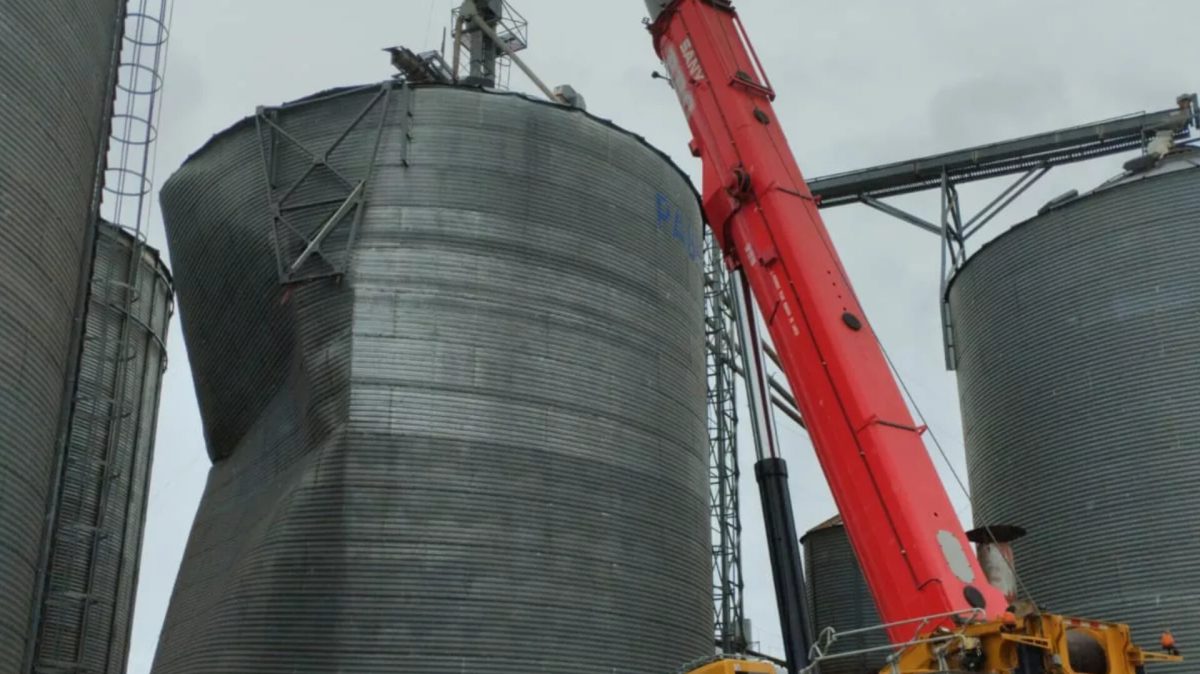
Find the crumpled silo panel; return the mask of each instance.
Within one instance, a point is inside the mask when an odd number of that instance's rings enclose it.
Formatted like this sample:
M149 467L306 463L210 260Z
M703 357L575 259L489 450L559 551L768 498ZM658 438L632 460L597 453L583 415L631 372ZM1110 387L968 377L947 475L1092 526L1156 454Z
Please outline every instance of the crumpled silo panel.
M331 92L264 113L223 133L185 163L164 189L163 200L186 337L214 467L191 536L156 657L156 673L208 671L665 672L712 651L699 212L694 192L676 168L637 138L583 113L518 97L467 89L374 87ZM351 206L307 261L303 236L319 230L348 198Z

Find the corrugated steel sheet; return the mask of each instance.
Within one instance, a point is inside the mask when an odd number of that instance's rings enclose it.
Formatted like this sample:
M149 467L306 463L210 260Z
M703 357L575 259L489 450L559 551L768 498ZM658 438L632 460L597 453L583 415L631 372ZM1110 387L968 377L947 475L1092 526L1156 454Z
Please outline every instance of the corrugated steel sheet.
M1038 603L1056 612L1129 622L1138 641L1153 647L1161 630L1171 627L1181 644L1200 643L1200 621L1194 589L1199 583L1200 510L1195 507L1200 478L1200 200L1200 153L1190 153L1156 171L1111 185L1018 225L986 246L960 271L949 291L959 352L958 370L970 480L978 524L1012 523L1026 526L1030 535L1014 544L1018 575Z
M36 645L36 671L57 671L68 663L98 674L124 672L136 584L161 383L166 364L165 341L174 301L170 277L156 250L138 242L124 229L103 223L98 234L76 397L71 416L57 519L53 530L47 593L42 610Z
M22 662L29 629L43 532L56 455L56 438L64 408L65 378L72 364L72 335L79 330L73 320L85 272L97 163L107 131L106 109L111 97L112 56L118 46L120 19L124 3L117 0L0 0L0 177L0 542L0 672L15 672Z
M830 627L838 632L878 626L882 623L840 517L836 517L805 533L802 539L808 598L814 637ZM839 655L819 663L820 674L864 674L877 672L884 666L888 652L879 652L843 657ZM832 655L887 645L887 633L881 630L876 632L839 637L828 653Z
M189 353L214 466L190 538L157 652L154 672L552 672L660 674L712 651L699 217L696 195L676 168L637 138L583 113L510 95L441 87L389 91L372 87L331 92L265 114L280 126L250 119L215 137L168 181L162 195ZM285 285L279 279L303 248L295 233L315 231L359 180L368 180L365 209L334 229L314 270L342 266L346 276ZM274 225L268 192L278 199L348 130L346 136L283 203L290 225Z

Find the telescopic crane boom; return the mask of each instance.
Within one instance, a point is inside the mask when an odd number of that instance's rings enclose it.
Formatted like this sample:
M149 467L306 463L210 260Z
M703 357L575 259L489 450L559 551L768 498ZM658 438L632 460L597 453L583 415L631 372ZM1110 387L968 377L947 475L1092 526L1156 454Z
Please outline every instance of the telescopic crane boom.
M1076 642L1086 641L1083 650L1102 651L1111 668L1094 674L1131 674L1153 656L1133 646L1126 626L1090 623L1093 627L1075 627L1068 619L1020 609L1015 616L1004 594L987 581L922 441L923 429L913 421L877 339L857 299L772 106L775 95L730 0L647 0L654 44L692 131L691 152L702 161L702 207L732 272L744 279L763 317L884 624L893 643L905 645L895 663L899 671L1043 671L1084 672L1071 667ZM800 658L788 653L793 671Z
M899 623L926 616L984 609L989 616L1001 614L1007 604L1002 594L987 583L922 440L879 345L850 284L773 109L774 93L749 46L730 2L681 0L662 6L652 26L655 43L693 131L692 152L703 161L702 195L704 212L731 268L744 276L761 311L843 519L884 622ZM913 637L915 622L891 628L894 642Z

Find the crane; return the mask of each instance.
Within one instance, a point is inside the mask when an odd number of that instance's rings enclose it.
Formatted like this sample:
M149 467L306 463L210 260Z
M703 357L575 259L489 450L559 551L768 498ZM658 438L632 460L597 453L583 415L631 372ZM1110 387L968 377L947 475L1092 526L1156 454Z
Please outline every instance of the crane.
M890 666L894 672L1005 671L1026 674L1140 674L1146 661L1178 661L1176 655L1148 652L1133 644L1127 625L1044 614L1035 606L1013 601L991 584L975 555L921 438L924 431L912 418L877 339L854 292L772 106L776 95L730 0L647 0L652 40L693 134L689 149L702 163L701 200L706 219L731 271L737 299L758 307L780 361L889 637L898 648ZM757 465L789 670L795 674L824 658L821 645L809 643L790 502L786 489L786 465L773 449ZM751 379L752 425L762 445L773 448L755 320L743 318L741 325ZM703 674L756 670L751 664L730 660L706 664Z

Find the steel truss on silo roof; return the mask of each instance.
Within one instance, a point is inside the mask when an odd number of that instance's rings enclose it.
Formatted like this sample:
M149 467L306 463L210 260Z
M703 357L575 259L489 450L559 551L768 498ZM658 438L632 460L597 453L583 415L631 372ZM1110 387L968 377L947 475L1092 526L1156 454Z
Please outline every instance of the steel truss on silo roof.
M275 248L280 283L291 284L344 275L368 199L368 193L395 89L405 89L404 103L408 108L403 116L402 164L407 166L407 149L410 131L412 97L401 83L388 81L378 85L348 90L323 97L316 97L280 106L258 108L255 119L260 143L270 211L272 240ZM280 117L281 112L371 90L378 91L340 134L325 147L315 148L299 140L285 129ZM364 124L375 110L379 110L374 142L366 168L361 175L350 175L330 163L330 157L354 131ZM279 165L281 156L289 150L298 153L310 163L299 178L286 185L279 185ZM334 181L345 191L337 196L308 202L298 201L297 196L321 179ZM344 235L341 241L332 236L336 233Z

